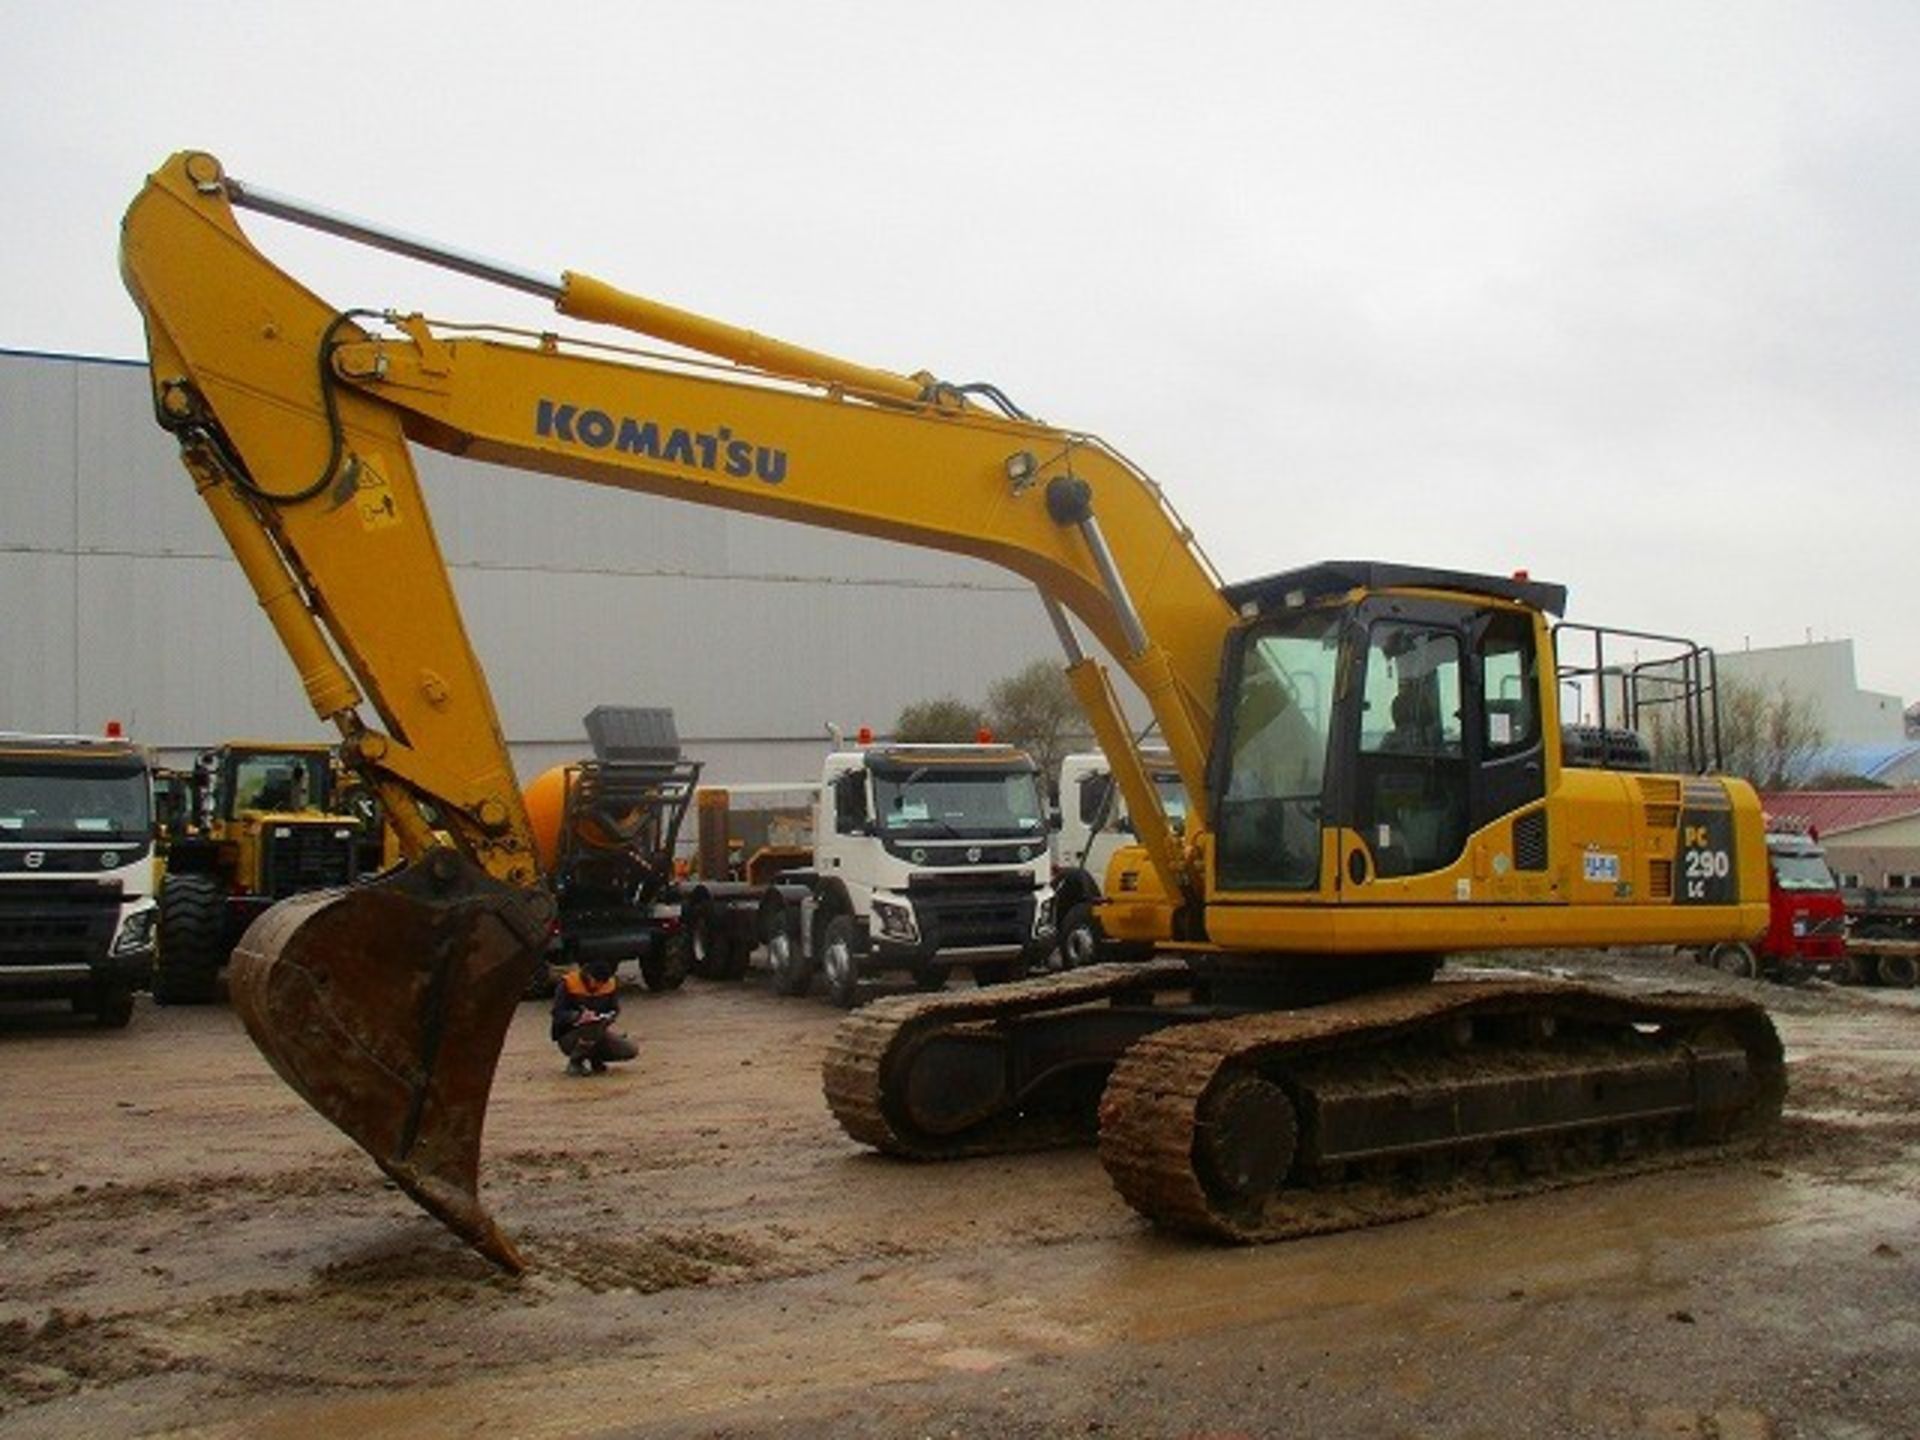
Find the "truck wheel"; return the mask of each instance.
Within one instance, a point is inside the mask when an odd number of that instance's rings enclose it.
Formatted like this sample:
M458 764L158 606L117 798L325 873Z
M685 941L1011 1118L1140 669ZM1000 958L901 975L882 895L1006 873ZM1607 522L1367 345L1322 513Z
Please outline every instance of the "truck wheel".
M854 1009L859 999L859 970L854 922L849 915L835 915L822 928L819 961L826 983L828 997L833 1004L842 1009Z
M1060 926L1056 950L1059 970L1070 970L1094 963L1098 958L1101 941L1100 931L1091 904L1082 901L1068 910Z
M1877 957L1879 974L1883 984L1900 988L1913 988L1920 977L1920 964L1914 956L1902 954L1885 954Z
M1756 978L1758 973L1757 959L1752 949L1745 944L1736 942L1714 946L1711 955L1711 962L1714 967L1731 976L1739 978Z
M130 1023L134 1007L134 996L131 988L122 985L97 988L85 1000L75 1000L75 1008L90 1012L96 1025L102 1028L124 1028Z
M767 947L773 986L777 993L790 996L804 995L810 986L813 961L806 955L790 930L783 925L768 938Z
M575 965L578 958L574 943L563 938L558 943L543 950L531 968L521 999L542 1000L550 999L558 986L561 973Z
M734 980L740 978L745 969L745 955L735 956L733 939L722 918L711 905L701 904L692 910L684 922L688 946L688 968L694 975L713 980Z
M1880 983L1878 966L1874 957L1870 956L1850 953L1845 961L1845 978L1848 983L1865 986L1871 986Z
M551 961L543 954L534 964L522 995L522 999L550 999L558 983L557 974Z
M684 931L662 938L640 961L641 978L648 989L655 992L663 992L678 989L684 982L688 973L688 943Z
M215 998L219 971L227 957L224 944L225 902L219 881L209 874L168 874L161 889L158 949L153 985L154 1000L165 1005L207 1003Z

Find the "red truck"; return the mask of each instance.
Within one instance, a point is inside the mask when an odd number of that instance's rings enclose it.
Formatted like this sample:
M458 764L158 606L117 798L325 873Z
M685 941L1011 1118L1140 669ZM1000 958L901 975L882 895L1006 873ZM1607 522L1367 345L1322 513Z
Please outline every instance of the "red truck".
M1766 836L1769 864L1769 927L1756 944L1734 942L1696 951L1696 959L1737 976L1792 980L1813 976L1844 978L1847 972L1847 910L1836 880L1828 868L1821 845L1810 833L1770 829Z

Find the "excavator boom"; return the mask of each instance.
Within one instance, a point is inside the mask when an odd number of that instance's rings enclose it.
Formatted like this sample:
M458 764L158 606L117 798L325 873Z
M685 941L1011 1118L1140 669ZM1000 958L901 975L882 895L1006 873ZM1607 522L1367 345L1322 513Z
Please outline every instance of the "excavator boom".
M1167 895L1187 888L1186 855L1160 810L1106 676L1082 648L1070 614L1122 661L1149 701L1193 795L1201 794L1221 638L1234 619L1211 569L1152 483L1094 438L978 407L960 389L852 364L650 301L578 274L544 278L346 219L229 178L210 155L179 153L151 177L123 221L122 273L145 318L158 419L179 437L185 464L298 671L315 713L341 730L343 759L378 793L411 869L265 917L235 952L231 992L250 1033L281 1075L457 1233L509 1267L519 1260L477 1199L480 1129L498 1050L552 908L538 881L533 839L487 681L469 643L408 448L410 443L572 478L974 555L1032 578L1069 651L1071 680L1109 753ZM735 362L722 368L565 350L550 336L439 334L418 317L339 311L272 266L238 227L234 205L317 226L552 299L563 314L631 329Z

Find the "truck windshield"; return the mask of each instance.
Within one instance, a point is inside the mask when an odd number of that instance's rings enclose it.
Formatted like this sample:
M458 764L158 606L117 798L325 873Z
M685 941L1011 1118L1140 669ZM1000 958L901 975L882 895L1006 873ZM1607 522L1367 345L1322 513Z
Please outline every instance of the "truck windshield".
M983 772L977 769L942 769L924 765L896 772L877 770L872 774L876 814L881 831L887 834L919 832L963 838L1042 834L1046 825L1037 775L1032 769L1009 772Z
M1834 890L1837 883L1820 852L1787 852L1773 851L1770 856L1777 885L1783 890Z
M103 761L0 758L0 840L43 841L146 841L150 826L149 776L143 766L122 761Z

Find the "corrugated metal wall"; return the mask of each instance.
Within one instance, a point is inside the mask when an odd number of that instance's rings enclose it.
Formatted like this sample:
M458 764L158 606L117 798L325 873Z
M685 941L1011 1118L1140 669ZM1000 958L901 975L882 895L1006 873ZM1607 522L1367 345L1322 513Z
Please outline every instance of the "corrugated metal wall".
M600 702L672 705L686 746L716 778L743 781L803 777L817 765L827 721L885 729L906 703L947 692L978 701L993 681L1058 648L1033 589L1006 573L963 558L625 494L422 452L417 456L456 586L523 776L585 749L579 718ZM93 731L112 716L144 742L181 752L230 736L323 738L283 654L163 433L152 422L144 366L0 352L0 728Z

